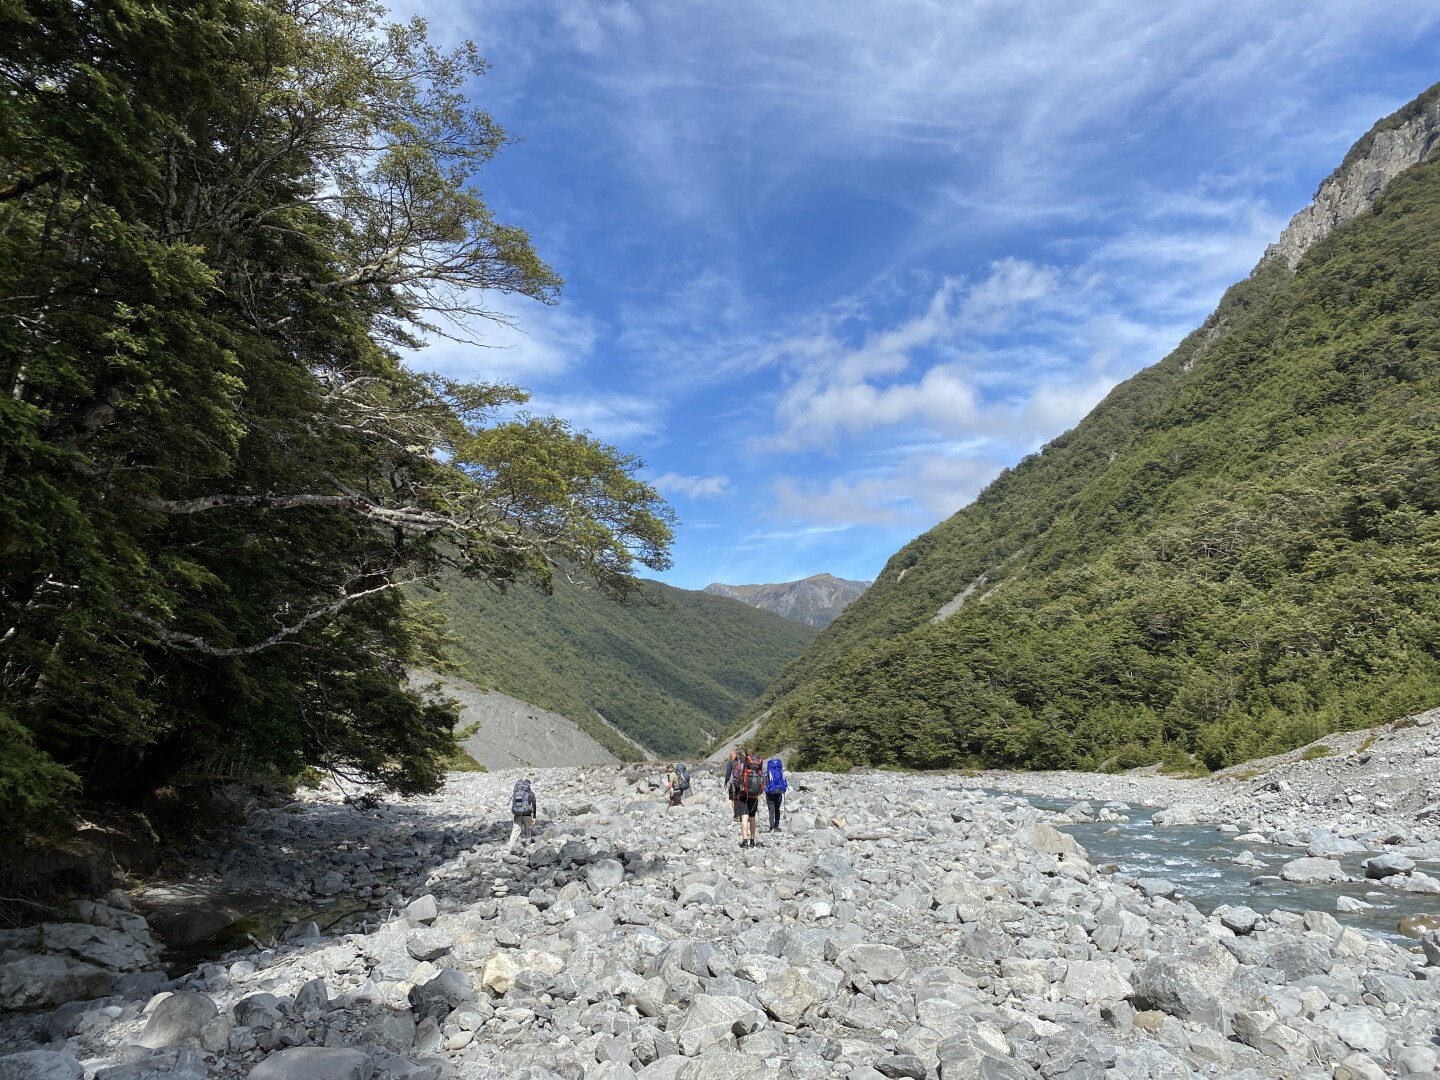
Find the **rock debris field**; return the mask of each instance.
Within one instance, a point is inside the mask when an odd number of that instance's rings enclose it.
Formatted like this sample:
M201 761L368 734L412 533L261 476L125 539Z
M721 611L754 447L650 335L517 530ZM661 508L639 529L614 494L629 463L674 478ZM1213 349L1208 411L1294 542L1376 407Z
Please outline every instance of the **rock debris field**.
M199 852L195 872L290 903L357 897L370 909L324 932L307 920L172 978L156 966L158 951L124 893L77 907L70 921L0 935L0 1001L11 1009L0 1028L0 1078L249 1077L259 1080L551 1080L876 1080L881 1077L1079 1080L1206 1077L1364 1078L1435 1073L1440 1025L1440 944L1433 932L1404 944L1346 926L1329 909L1257 912L1237 902L1203 915L1160 879L1130 877L1091 862L1057 817L954 776L795 774L781 833L761 831L761 848L742 850L716 778L698 773L688 805L664 814L653 769L594 766L534 772L542 822L535 841L509 850L508 792L516 774L459 774L435 797L345 803L335 791L308 792L299 804L256 812L235 846ZM1183 818L1217 821L1237 842L1312 844L1301 830L1374 848L1377 884L1394 877L1424 889L1437 838L1430 818L1321 808L1306 822L1293 799L1268 808L1245 798L1246 821L1226 811L1240 784L1153 781L1132 783L1129 799L1167 804ZM1440 727L1422 726L1394 738L1432 747ZM1123 815L1127 805L1098 802L1075 813Z

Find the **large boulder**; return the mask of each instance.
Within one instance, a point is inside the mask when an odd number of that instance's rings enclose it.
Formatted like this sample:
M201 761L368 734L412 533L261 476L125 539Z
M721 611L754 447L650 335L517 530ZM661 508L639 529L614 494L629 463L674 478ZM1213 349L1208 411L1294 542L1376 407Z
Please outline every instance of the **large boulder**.
M702 994L693 999L689 1009L674 1034L681 1050L686 1056L695 1057L713 1048L733 1048L736 1039L758 1029L764 1022L764 1015L741 997Z
M858 975L873 983L887 983L898 979L909 968L904 953L897 947L881 944L858 943L847 946L840 951L836 959L837 966L853 977Z
M1073 837L1044 822L1040 822L1018 832L1018 838L1039 853L1061 856L1075 856L1084 858L1086 853Z
M1280 877L1288 882L1307 884L1316 884L1349 880L1348 876L1341 865L1334 860L1317 857L1305 857L1290 861L1280 868Z
M1218 943L1210 942L1184 954L1158 956L1145 963L1134 975L1135 1004L1138 1008L1160 1010L1183 1020L1191 1020L1226 1031L1227 1002L1231 996L1231 980L1239 965L1235 957Z
M66 956L30 954L0 965L0 1011L51 1007L71 1001L91 999L108 995L115 985L116 977L112 971Z
M1415 868L1416 862L1397 852L1392 852L1366 859L1363 864L1366 877L1370 879L1382 879L1396 875L1411 873Z
M149 1019L138 1041L141 1046L154 1049L180 1045L188 1041L200 1042L208 1024L218 1017L218 1008L208 996L194 992L184 992L167 995L151 1012Z
M80 960L119 972L139 970L155 962L159 953L158 947L150 937L146 929L134 934L107 926L84 923L45 923L41 929L43 947L47 952L68 954Z
M1115 964L1107 960L1083 961L1072 960L1068 962L1064 980L1064 994L1066 999L1086 1004L1124 1000L1134 996L1134 987Z
M31 1050L0 1057L0 1080L82 1080L85 1071L82 1065L70 1053L44 1050Z
M356 1049L307 1046L298 1046L281 1050L268 1056L248 1073L249 1080L365 1080L369 1073L369 1064L365 1054Z

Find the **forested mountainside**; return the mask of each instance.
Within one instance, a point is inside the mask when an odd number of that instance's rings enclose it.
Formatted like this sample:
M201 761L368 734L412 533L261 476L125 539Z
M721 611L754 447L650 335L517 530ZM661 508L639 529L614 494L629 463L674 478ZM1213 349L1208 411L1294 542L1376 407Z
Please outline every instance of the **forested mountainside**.
M600 720L600 716L655 754L685 756L700 752L712 737L729 726L744 709L815 636L816 629L728 599L643 581L640 601L622 607L557 575L553 595L530 589L512 589L502 594L488 584L456 577L445 581L441 604L453 642L448 650L458 673L481 685L562 714L620 758L634 759L638 752Z
M746 604L822 629L827 626L870 585L870 581L855 581L839 578L826 572L796 581L772 584L731 585L717 582L707 585L703 591L713 595L730 597Z
M1440 365L1440 166L1432 162L1405 167L1365 213L1335 214L1304 253L1279 245L1170 356L1119 386L1078 426L997 478L975 502L897 552L877 580L765 694L762 745L795 745L804 764L1123 766L1196 754L1211 767L1300 744L1325 732L1387 721L1440 701ZM1422 157L1433 140L1434 89L1362 138L1345 165L1365 171L1364 149L1383 148L1424 121ZM1335 205L1359 183L1375 191L1385 181L1372 170L1320 191ZM1295 220L1313 227L1313 206Z

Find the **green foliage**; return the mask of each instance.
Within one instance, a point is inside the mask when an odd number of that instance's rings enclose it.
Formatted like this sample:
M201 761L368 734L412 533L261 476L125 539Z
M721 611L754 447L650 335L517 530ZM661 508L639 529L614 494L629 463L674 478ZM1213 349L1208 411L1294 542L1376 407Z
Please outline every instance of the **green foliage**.
M658 754L692 755L704 749L818 633L813 628L728 599L645 581L633 602L620 607L559 574L552 593L514 589L502 593L482 583L456 578L445 580L443 606L453 640L451 654L456 670L470 681L565 715L617 756L633 759L637 752L600 720L601 716L630 738Z
M765 746L797 745L804 763L1122 767L1195 760L1208 769L1309 743L1329 732L1385 722L1435 703L1440 693L1440 287L1440 165L1425 164L1402 174L1372 209L1312 248L1294 275L1273 259L1228 292L1214 315L1164 360L1116 388L1081 424L1002 475L972 504L895 554L878 579L765 694L754 710L773 709L760 734ZM937 624L934 612L972 583L973 590L958 612Z
M1325 744L1321 743L1309 747L1301 753L1301 759L1307 761L1315 760L1331 756L1335 753L1332 748Z
M389 27L369 0L203 0L189 5L17 0L0 12L0 462L0 813L29 823L84 799L140 805L178 773L272 769L293 778L310 765L377 778L405 792L435 788L453 748L453 715L407 688L405 670L434 656L434 619L411 607L401 587L446 573L546 587L557 563L589 577L607 597L630 593L634 566L666 567L671 513L636 475L641 463L555 420L512 414L526 396L513 386L471 386L405 369L398 351L437 326L463 336L488 315L481 298L496 291L552 302L560 283L519 230L497 221L468 180L510 141L492 117L466 102L462 89L486 67L470 45L445 53L427 44L423 22Z

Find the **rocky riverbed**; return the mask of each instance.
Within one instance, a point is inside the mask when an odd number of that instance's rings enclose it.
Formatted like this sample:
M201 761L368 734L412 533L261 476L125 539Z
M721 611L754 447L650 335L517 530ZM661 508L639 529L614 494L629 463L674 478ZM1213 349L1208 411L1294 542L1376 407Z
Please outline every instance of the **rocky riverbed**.
M654 775L630 767L594 766L536 772L541 834L518 851L508 848L508 793L515 774L460 774L437 797L349 801L322 790L289 807L257 811L236 845L196 852L193 886L264 895L295 911L369 909L333 923L301 914L279 934L260 928L236 950L170 976L123 893L39 930L0 938L0 999L13 1008L0 1029L0 1078L280 1078L657 1080L955 1078L1079 1080L1205 1077L1363 1078L1434 1073L1440 1041L1440 939L1397 941L1344 924L1332 904L1257 912L1241 896L1204 914L1159 875L1128 874L1091 857L1064 829L1085 810L1056 813L980 787L1019 779L859 774L794 776L782 830L743 850L714 777L697 774L689 804L665 814ZM1332 805L1275 769L1224 784L1080 776L1046 778L1045 793L1086 799L1097 824L1147 799L1183 820L1214 820L1237 849L1346 839L1415 864L1374 879L1426 880L1430 815ZM1422 755L1440 729L1419 725L1391 733ZM1377 737L1364 753L1403 756ZM1289 848L1295 859L1336 860Z

